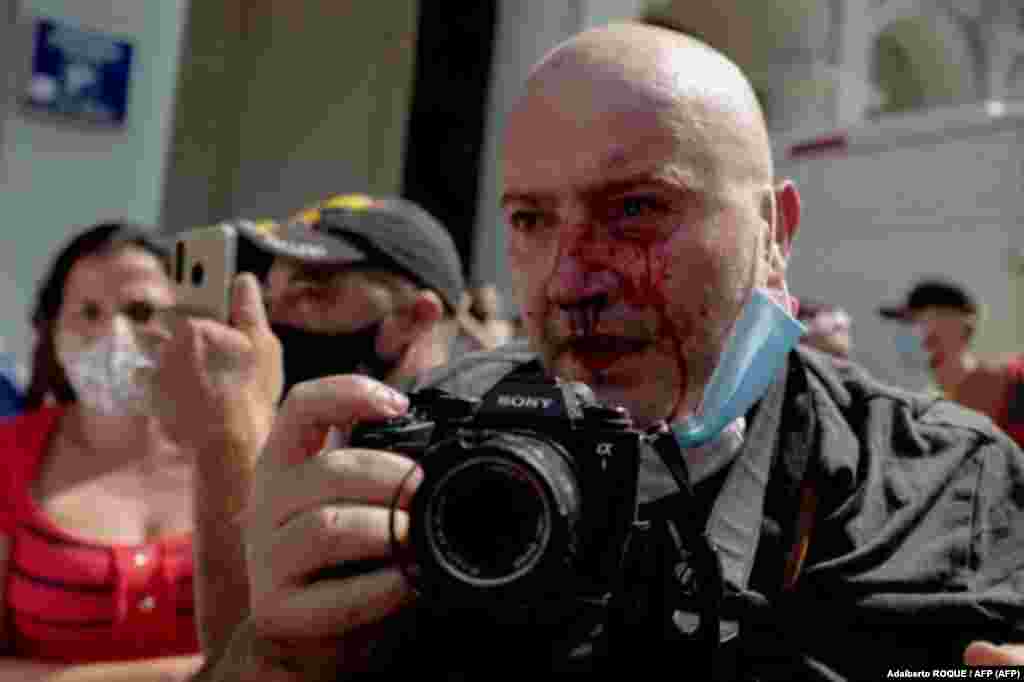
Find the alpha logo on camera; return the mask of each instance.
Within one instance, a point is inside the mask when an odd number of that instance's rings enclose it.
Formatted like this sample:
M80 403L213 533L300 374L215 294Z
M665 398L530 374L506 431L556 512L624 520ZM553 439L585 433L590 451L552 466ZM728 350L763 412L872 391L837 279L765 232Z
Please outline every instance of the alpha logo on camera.
M513 394L503 394L498 396L497 401L498 406L503 407L509 407L523 409L548 409L553 402L553 399L534 396L519 395Z

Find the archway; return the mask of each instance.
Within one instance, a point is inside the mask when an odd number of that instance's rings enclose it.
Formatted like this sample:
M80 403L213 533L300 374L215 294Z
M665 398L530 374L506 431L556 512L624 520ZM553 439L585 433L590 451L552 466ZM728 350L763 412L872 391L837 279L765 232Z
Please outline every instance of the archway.
M971 70L972 56L956 28L942 13L904 17L888 23L876 35L872 43L871 64L872 82L878 90L878 102L868 113L872 116L906 112L969 101L973 95Z

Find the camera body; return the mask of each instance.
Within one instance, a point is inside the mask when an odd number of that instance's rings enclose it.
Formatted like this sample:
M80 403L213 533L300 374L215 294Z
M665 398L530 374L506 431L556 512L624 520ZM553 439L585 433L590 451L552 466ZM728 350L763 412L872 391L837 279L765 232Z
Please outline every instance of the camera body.
M530 608L568 599L601 599L614 589L637 510L637 480L643 432L635 427L626 409L599 404L586 384L563 382L546 376L509 376L480 399L465 399L434 388L411 393L408 414L383 422L359 424L352 433L351 446L400 452L418 461L425 475L411 503L408 546L401 559L407 575L422 596L438 599L447 608L483 608L491 611Z

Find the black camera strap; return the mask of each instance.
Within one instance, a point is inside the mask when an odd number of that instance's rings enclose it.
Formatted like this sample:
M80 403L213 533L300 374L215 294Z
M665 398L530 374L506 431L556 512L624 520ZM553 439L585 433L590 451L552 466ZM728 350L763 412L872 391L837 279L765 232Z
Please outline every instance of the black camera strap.
M659 621L651 633L660 632L662 642L677 640L683 635L695 642L707 657L704 668L708 679L714 679L714 671L730 667L715 665L723 640L732 638L738 631L737 624L729 623L723 628L722 609L727 590L733 593L746 591L760 538L769 477L777 445L786 385L784 369L759 402L752 422L745 435L743 446L731 466L704 526L694 522L695 502L684 452L671 430L666 427L651 433L648 442L667 469L679 491L678 502L660 519L653 519L658 531L647 535L655 541L661 576L655 588L659 598L650 605L657 612L650 615ZM600 648L617 664L633 660L633 651L616 644L616 633L629 639L623 613L628 586L620 574L620 583L611 594L609 632ZM517 365L497 382L535 375L543 370L538 360ZM681 571L690 570L698 593L689 595Z
M692 521L694 500L683 450L670 429L664 428L652 434L649 442L670 473L680 492L680 501L664 519L665 533L674 547L678 564L692 566L699 591L697 596L699 622L694 628L681 610L680 585L676 582L675 599L667 593L662 616L662 623L686 631L707 648L709 672L714 669L713 661L723 639L721 608L726 587L735 592L744 592L747 588L760 538L768 482L777 442L785 391L785 380L778 380L770 386L745 437L741 451L732 465L703 529ZM666 570L668 580L680 581L676 571ZM734 625L728 628L725 639L734 635L739 628Z
M779 380L772 384L763 398L752 425L747 431L741 451L732 465L725 483L714 504L705 528L705 533L721 558L724 579L734 588L740 591L745 590L748 584L760 536L768 482L776 448L785 392L785 380ZM686 499L693 496L689 492L690 483L685 463L685 453L668 429L656 433L650 442Z
M775 455L786 384L780 379L769 387L754 422L748 431L740 454L734 462L725 484L712 509L706 529L721 557L724 577L729 584L741 592L747 589L761 533L766 495L772 463Z

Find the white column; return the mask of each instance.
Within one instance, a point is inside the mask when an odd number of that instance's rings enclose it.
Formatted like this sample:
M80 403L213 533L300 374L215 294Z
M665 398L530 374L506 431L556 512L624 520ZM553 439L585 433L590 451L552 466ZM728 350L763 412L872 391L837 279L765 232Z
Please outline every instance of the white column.
M774 20L787 22L778 29L785 31L784 37L765 50L766 64L763 70L769 83L768 106L771 128L781 131L808 129L816 130L831 127L837 119L837 88L836 71L831 62L836 50L835 39L842 43L842 35L833 25L834 5L839 3L820 0L816 3L804 2L790 6L787 12L776 15Z
M863 120L866 112L875 102L876 94L870 71L871 57L877 30L871 13L869 0L845 0L841 25L839 59L835 71L836 127L851 126Z
M1019 54L1024 53L1024 35L1018 30L1017 9L1014 4L1009 2L1002 5L999 12L993 16L989 27L990 35L989 47L990 87L990 99L1006 99L1009 95L1009 79L1015 58Z

